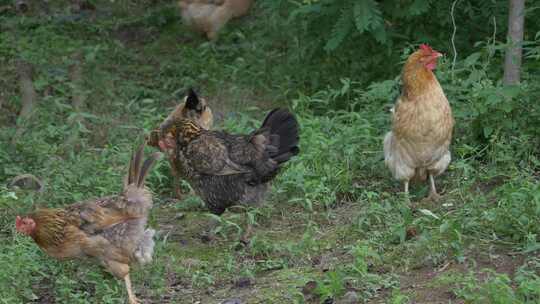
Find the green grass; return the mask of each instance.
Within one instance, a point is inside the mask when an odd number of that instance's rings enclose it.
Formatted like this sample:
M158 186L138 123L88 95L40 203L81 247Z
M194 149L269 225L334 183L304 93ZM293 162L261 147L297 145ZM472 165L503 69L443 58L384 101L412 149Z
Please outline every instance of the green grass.
M206 43L181 26L177 14L166 3L143 12L124 15L118 7L110 4L117 21L99 15L95 21L63 22L60 15L54 18L0 16L10 27L0 35L0 81L5 102L0 109L0 246L0 303L125 303L124 286L92 261L58 262L44 255L30 239L14 233L14 216L41 206L54 207L119 191L131 150L166 115L188 86L196 85L209 100L217 118L217 127L234 132L248 132L259 125L265 111L276 105L287 105L297 114L301 125L301 152L276 180L265 206L248 212L256 232L247 247L238 243L238 234L247 222L242 213L226 212L218 227L221 235L216 242L206 243L199 237L211 219L195 196L182 201L171 200L172 188L168 164L163 160L151 173L148 183L156 197L149 224L158 230L154 263L133 269L133 281L139 297L147 303L218 303L226 298L240 297L247 303L315 303L342 298L348 291L355 291L363 303L462 303L539 303L540 195L538 150L533 133L490 135L487 140L478 139L476 131L493 123L470 113L472 105L482 106L486 96L475 94L498 85L491 82L479 89L462 63L454 76L447 61L442 63L438 76L453 104L457 125L452 148L453 160L447 172L436 181L445 198L439 204L423 203L427 185L412 185L411 204L401 196L401 186L391 178L383 163L382 138L389 127L388 107L397 93L395 79L366 86L346 78L339 85L308 88L290 74L296 69L281 60L289 55L278 47L284 41L268 39L277 35L273 28L265 30L255 17L233 22L216 43ZM17 144L9 144L15 131L15 115L20 103L13 60L22 57L37 66L34 82L41 100ZM84 79L86 102L84 126L71 127L70 82L67 77L72 53L81 48L85 54ZM33 173L47 185L42 194L8 187L11 179L22 173ZM74 145L66 141L74 131L79 135ZM523 92L511 99L518 105ZM17 40L23 32L26 39Z

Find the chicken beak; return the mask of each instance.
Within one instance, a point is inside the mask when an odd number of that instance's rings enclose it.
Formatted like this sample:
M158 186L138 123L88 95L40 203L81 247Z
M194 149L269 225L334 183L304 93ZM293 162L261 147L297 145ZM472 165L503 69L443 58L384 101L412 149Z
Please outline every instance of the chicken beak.
M445 56L441 53L439 52L438 52L434 52L434 57L437 58Z

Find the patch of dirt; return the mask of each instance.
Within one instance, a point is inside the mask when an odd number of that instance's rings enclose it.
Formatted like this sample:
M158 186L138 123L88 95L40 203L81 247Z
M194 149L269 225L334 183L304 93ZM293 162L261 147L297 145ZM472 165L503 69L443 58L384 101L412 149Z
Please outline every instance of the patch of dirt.
M47 279L43 279L40 283L33 286L33 291L36 295L38 298L35 300L30 303L48 304L52 304L57 303L54 294L54 289L52 285L54 284Z
M462 300L457 298L454 292L455 285L442 283L436 281L444 275L455 273L466 275L472 272L481 283L489 274L483 269L491 269L496 272L506 274L512 279L517 268L524 264L525 257L511 254L510 249L500 248L486 250L474 248L465 253L465 262L460 264L452 260L439 266L422 266L399 274L400 280L401 292L409 296L412 303L427 304L466 303ZM224 299L238 298L247 303L267 303L268 292L276 292L279 296L290 297L290 293L286 292L294 283L282 278L276 280L276 275L293 269L300 270L302 266L298 265L287 270L282 269L259 273L255 280L241 277L222 279L216 278L216 282L205 290L192 287L190 279L175 275L173 270L166 272L169 292L160 299L160 303L221 303ZM350 242L354 235L350 230L342 228L352 225L364 206L362 202L344 202L333 208L332 217L323 217L324 212L315 212L309 216L319 223L319 229L314 237L320 240L333 242L333 247L314 256L306 257L310 269L316 273L324 273L340 263L350 262L350 257L340 244ZM161 230L168 235L168 239L180 244L184 248L210 246L202 244L198 237L199 233L207 224L209 219L202 212L182 211L182 216L173 216L180 211L172 206L180 202L162 205L156 218ZM300 237L306 229L306 225L298 225L298 218L306 216L304 210L296 205L274 205L270 210L271 215L261 218L255 232L272 239L280 239L294 234ZM391 290L381 290L377 298L372 299L367 303L387 303L391 295ZM252 263L247 255L238 255L236 263ZM221 240L211 246L221 246L226 250L225 241ZM194 263L189 258L182 262L186 268ZM298 214L298 216L283 216L282 211L286 209L288 214ZM428 205L435 208L437 204L433 203ZM299 292L303 285L297 285ZM332 236L329 241L328 236Z
M410 294L413 303L432 304L440 304L452 302L453 303L463 303L465 302L456 300L455 296L447 286L437 287L433 287L431 284L437 277L444 273L432 268L426 267L427 268L418 269L411 271L402 275L400 279L401 293Z
M157 35L155 32L147 28L143 28L136 25L127 25L121 27L113 32L113 37L120 41L124 44L132 46L143 45L147 44L154 40Z
M491 269L498 273L503 273L512 278L517 268L523 264L525 259L523 256L511 255L503 251L497 251L493 252L478 252L469 254L466 259L465 263L460 264L453 261L444 264L437 268L427 267L412 270L402 274L400 280L401 291L411 296L413 303L426 304L433 304L460 303L464 303L462 299L457 299L452 291L453 287L434 284L438 278L445 274L454 273L468 274L472 271L478 280L483 282L487 277L487 273L481 270L487 269Z
M533 176L534 176L536 180L540 181L540 169L538 170L533 172Z
M525 256L521 255L515 255L502 251L496 251L494 252L489 252L477 253L472 260L469 257L469 264L457 264L456 269L462 272L474 271L478 278L478 279L483 280L486 278L486 274L481 271L484 269L491 269L499 273L504 273L513 279L516 269L525 263Z
M473 189L477 192L484 194L488 194L496 188L502 185L507 179L508 181L508 177L504 176L497 176L485 181L479 181L474 184L472 188Z

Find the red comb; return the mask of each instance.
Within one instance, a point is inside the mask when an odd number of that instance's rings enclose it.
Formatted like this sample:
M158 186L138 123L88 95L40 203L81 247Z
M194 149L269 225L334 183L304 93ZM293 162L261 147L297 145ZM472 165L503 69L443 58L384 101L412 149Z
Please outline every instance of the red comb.
M16 219L16 227L20 227L22 223L22 218L19 216L17 216Z
M429 45L425 44L421 44L420 47L421 50L432 52L433 50Z

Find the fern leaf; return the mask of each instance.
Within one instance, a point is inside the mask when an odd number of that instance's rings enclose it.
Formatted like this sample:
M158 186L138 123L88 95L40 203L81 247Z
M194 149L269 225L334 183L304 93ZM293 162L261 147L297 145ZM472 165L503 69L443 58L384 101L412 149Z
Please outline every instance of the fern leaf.
M373 0L358 0L354 5L353 10L354 20L357 30L361 33L375 29L382 25L383 21L381 12L378 7L378 4Z
M428 11L430 6L429 0L415 0L411 5L409 8L409 15L413 16L417 16L422 14Z
M327 51L332 51L338 48L345 38L350 32L352 28L353 23L351 11L348 7L344 7L341 11L340 17L333 27L330 39L327 42L324 48Z
M292 11L289 16L289 22L297 18L301 18L306 16L304 15L313 14L320 14L322 6L318 3L315 4L312 4L302 5Z
M387 38L387 33L385 28L384 25L381 24L380 26L372 30L372 34L376 41L382 44L386 44L388 42Z

